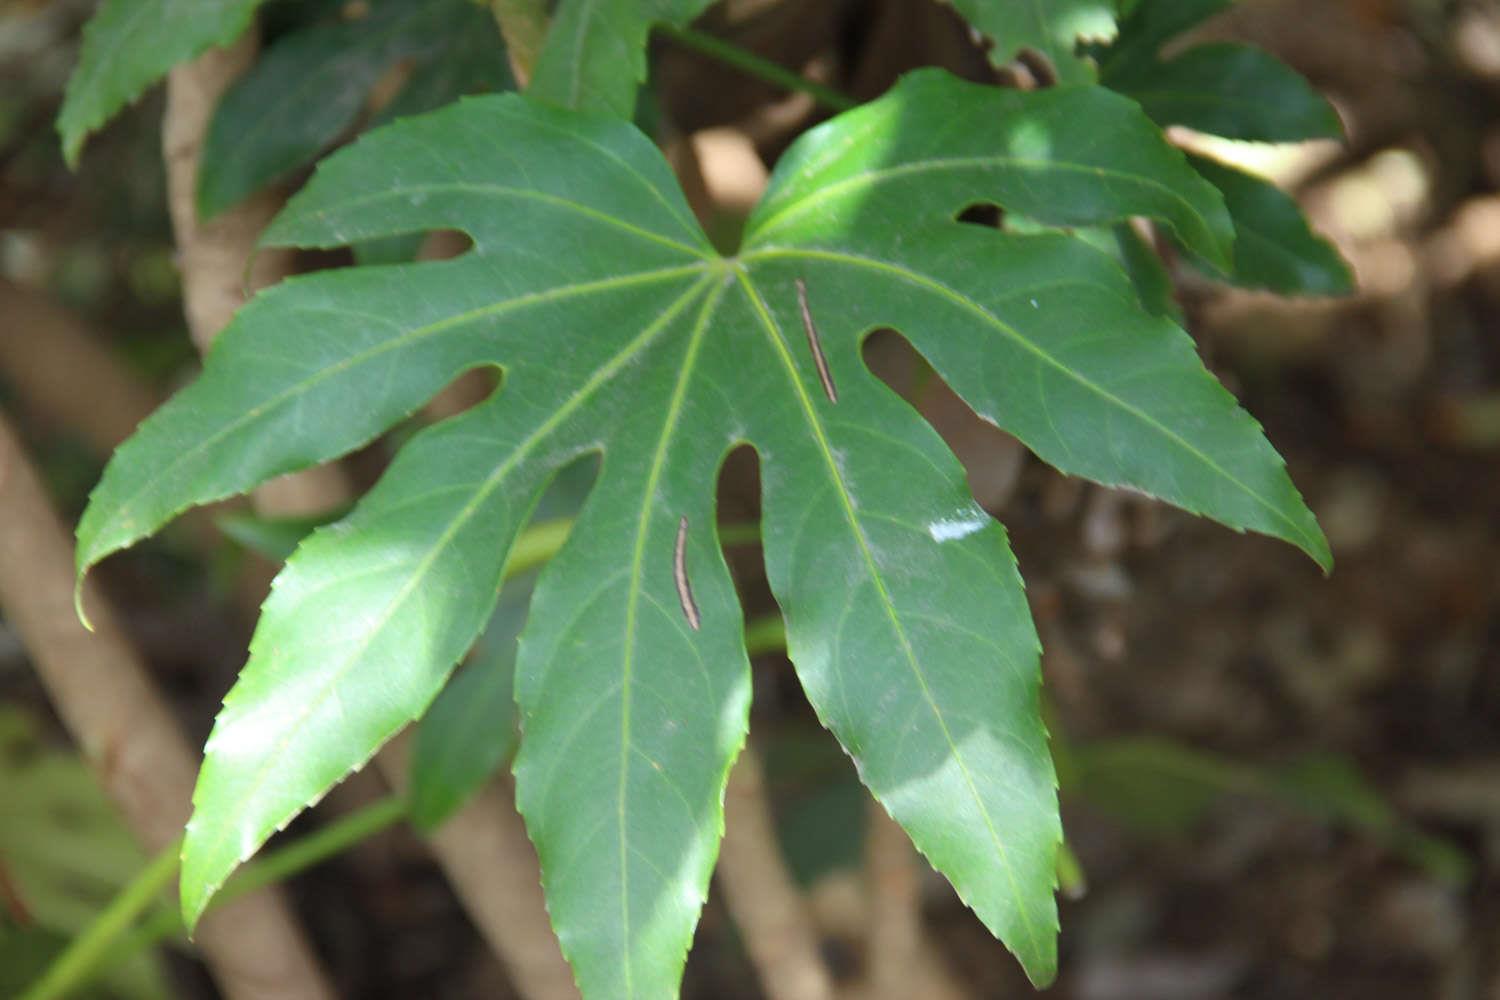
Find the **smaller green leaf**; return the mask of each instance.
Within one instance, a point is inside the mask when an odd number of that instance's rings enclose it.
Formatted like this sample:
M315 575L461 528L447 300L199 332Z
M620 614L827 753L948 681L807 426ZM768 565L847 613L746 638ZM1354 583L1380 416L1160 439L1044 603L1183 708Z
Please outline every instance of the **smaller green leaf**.
M1332 244L1312 232L1297 202L1268 181L1203 157L1193 156L1189 160L1197 171L1222 192L1239 234L1234 267L1226 270L1207 264L1194 254L1194 263L1212 275L1240 287L1264 289L1287 295L1343 295L1355 289L1352 273Z
M0 917L0 994L19 998L27 987L45 973L48 968L67 948L71 936L35 925L15 926ZM99 995L97 991L90 991L82 1000L91 1000Z
M1460 887L1468 883L1474 875L1473 861L1464 851L1448 840L1426 834L1407 823L1350 759L1335 754L1315 753L1300 757L1277 769L1270 777L1278 794L1300 808L1331 823L1343 824L1369 835L1440 881Z
M372 127L439 108L463 96L485 93L499 93L515 89L503 40L496 30L491 15L466 2L461 4L474 20L455 21L462 30L447 32L442 51L434 58L416 61L405 84L371 123Z
M247 511L231 511L215 518L215 523L226 536L245 548L275 562L284 562L307 535L316 529L341 518L348 512L346 507L319 515L302 517L263 517Z
M1079 40L1102 41L1113 38L1116 32L1115 0L1049 0L1043 3L1019 3L1014 0L953 0L953 7L993 43L989 56L996 65L1005 65L1026 49L1047 57L1061 83L1088 83L1094 81L1095 71L1091 65L1076 56Z
M1102 69L1105 74L1125 63L1155 60L1159 49L1166 42L1232 6L1235 0L1140 0L1122 6L1123 17L1115 43L1105 53Z
M607 113L626 120L633 116L637 89L647 74L646 45L651 24L663 22L683 27L709 6L712 0L563 0L555 13L527 91L529 96L570 109Z
M1472 877L1472 861L1449 841L1425 834L1404 821L1377 789L1348 758L1325 753L1304 754L1277 766L1259 766L1158 738L1116 738L1072 747L1056 745L1054 751L1064 792L1079 796L1146 835L1178 835L1200 824L1216 802L1230 795L1281 803L1326 823L1357 830L1443 882L1460 886Z
M1064 795L1082 798L1135 830L1152 835L1178 835L1200 823L1215 802L1227 794L1267 794L1269 783L1253 769L1183 745L1157 738L1118 738L1077 745L1054 744L1054 754Z
M598 463L584 459L562 470L538 502L533 524L520 536L503 572L504 581L494 613L471 653L471 662L452 677L422 719L413 750L409 816L416 827L427 832L441 825L513 756L520 736L517 706L514 697L517 641L527 617L539 567L552 558L567 539L573 523L597 476Z
M1154 315L1168 317L1180 325L1184 322L1183 313L1174 295L1174 287L1168 270L1154 247L1128 224L1118 224L1110 229L1114 240L1114 252L1132 282L1143 305Z
M776 794L776 830L788 867L799 885L810 886L829 872L857 868L865 842L870 799L848 754L828 732L820 728L804 731L789 728L760 745L766 783Z
M1074 231L1081 239L1113 257L1130 278L1141 304L1153 315L1167 317L1182 325L1183 314L1175 298L1171 276L1161 258L1149 242L1128 223L1118 223L1108 228L1088 228Z
M205 143L197 190L199 215L211 217L311 161L354 123L372 86L399 58L417 59L421 65L447 60L449 49L477 38L488 45L490 61L497 67L505 66L503 44L489 15L465 0L441 0L419 4L386 0L375 3L369 15L359 21L319 24L293 33L272 46L252 68L227 91L215 112ZM426 110L438 83L452 83L451 70L444 76L423 75L423 92L402 113Z
M228 44L244 30L262 0L106 0L85 28L79 64L71 75L57 124L67 164L75 165L85 138L177 64L194 57L213 46Z
M1291 68L1261 49L1235 44L1213 44L1194 47L1166 62L1140 61L1108 66L1101 79L1106 85L1137 100L1150 116L1161 125L1181 125L1226 138L1273 142L1342 137L1342 122L1328 101Z

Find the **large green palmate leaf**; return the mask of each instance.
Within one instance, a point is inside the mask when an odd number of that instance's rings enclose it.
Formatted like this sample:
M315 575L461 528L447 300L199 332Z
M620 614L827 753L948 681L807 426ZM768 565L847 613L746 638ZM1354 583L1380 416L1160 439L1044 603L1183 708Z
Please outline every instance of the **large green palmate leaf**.
M1099 42L1113 38L1116 31L1116 0L951 0L953 7L992 42L991 57L996 63L1004 65L1026 49L1046 57L1062 83L1090 82L1094 76L1093 68L1075 55L1079 40Z
M705 10L713 0L562 0L554 14L527 91L535 98L576 110L606 112L625 119L633 116L637 89L647 74L646 46L650 29L654 23L687 24Z
M212 46L227 44L243 31L262 0L106 0L85 28L80 61L68 83L65 99L57 124L67 162L75 164L85 138L179 62L194 57Z
M1220 198L1129 101L1094 87L1006 93L928 71L911 75L885 97L806 134L783 159L735 257L714 254L659 152L632 126L511 96L475 99L382 129L329 158L268 232L267 242L317 248L435 228L467 231L474 249L457 260L333 271L290 280L254 298L220 339L200 379L147 421L111 462L80 527L79 570L154 530L177 512L357 447L420 405L465 368L498 366L504 384L486 403L414 436L348 519L312 534L281 573L209 744L184 851L182 901L190 922L237 863L423 709L488 618L508 549L554 471L584 454L603 452L598 479L562 551L541 573L518 651L516 685L523 735L515 767L520 806L541 858L550 913L586 997L661 997L674 993L717 849L725 775L744 738L750 689L740 608L715 534L714 485L723 456L748 441L762 460L764 550L770 584L786 618L788 649L814 708L854 758L862 779L1038 983L1055 973L1054 855L1060 834L1051 764L1038 711L1037 644L1005 533L968 495L962 469L934 431L862 365L859 343L874 327L898 328L979 413L1009 429L1058 468L1145 491L1233 526L1287 538L1327 565L1327 543L1256 425L1203 369L1186 334L1138 306L1130 280L1108 256L1061 232L1024 237L952 221L967 205L988 201L1053 225L1104 225L1150 215L1205 257L1227 265L1232 234Z

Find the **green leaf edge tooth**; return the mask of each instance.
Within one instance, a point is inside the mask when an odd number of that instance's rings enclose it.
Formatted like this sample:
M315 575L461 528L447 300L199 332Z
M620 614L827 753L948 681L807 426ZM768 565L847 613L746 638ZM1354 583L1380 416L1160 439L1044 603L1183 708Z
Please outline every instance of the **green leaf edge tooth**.
M847 490L827 438L823 420L813 402L800 370L791 355L783 335L758 287L742 265L735 265L735 276L782 363L794 392L802 406L807 423L813 429L819 452L826 462L852 535L857 541L871 580L881 600L881 604L900 643L901 651L948 746L950 758L956 762L963 776L971 800L985 821L988 838L1003 866L1015 901L1024 900L1006 844L995 828L991 812L980 793L965 757L954 740L945 714L932 696L926 672L911 645L907 630L898 613ZM1056 974L1056 935L1060 928L1055 906L1050 949L1044 945L1024 905L1015 905L1031 951L1029 956L1016 955L1030 980L1038 986L1050 983ZM1033 651L1039 663L1026 672L1031 679L1039 719L1041 680L1039 662L1041 646L1032 625ZM868 784L858 759L844 746L853 761L861 782L890 814L889 806ZM1024 585L1012 556L1009 569L1014 584L1024 593ZM954 884L961 901L977 916L980 912ZM1056 890L1055 860L1056 848L1054 844L1051 889ZM1003 525L991 516L990 524L1006 536ZM834 731L815 707L815 713L828 732ZM1015 949L993 928L989 929L1015 954ZM1054 793L1058 787L1055 767L1051 767ZM1031 959L1041 960L1041 969L1034 969ZM789 647L789 656L795 665L798 659ZM929 855L919 847L924 859Z
M91 51L98 43L99 33L102 29L97 11L84 26L80 62L71 75L65 88L63 104L55 125L61 141L65 164L71 169L76 169L83 146L89 137L163 78L170 69L133 87L132 91L115 100L105 101L93 115L74 120L75 116L69 114L81 79L79 71L90 56ZM229 45L246 30L263 0L256 0L247 5L242 15L227 24L224 30L193 50L184 62L197 57L209 49ZM136 12L147 9L142 5L134 8Z
M666 311L659 319L657 324L636 337L605 366L591 377L580 392L574 394L570 405L561 408L532 434L528 444L517 451L518 455L523 454L584 400L590 398L593 389L613 375L620 368L636 355L635 345L642 341L654 339L682 309L692 304L703 288L713 280L713 272L705 274L680 298L677 309ZM202 893L188 892L185 885L181 893L184 921L191 931L212 898L232 873L260 848L272 834L268 834L247 848L243 836L238 849L237 860L223 875L205 882ZM347 770L312 799L292 811L282 820L274 825L276 831L283 830L292 820L323 798L331 788L365 765L376 752L398 732L421 715L421 709L386 734L362 760ZM182 855L187 869L188 847L197 839L191 834L195 826L198 793L195 786L194 801L194 816L188 822ZM456 660L447 669L428 700L429 705L457 664ZM316 538L327 533L338 533L342 521L316 530L311 537ZM255 661L259 645L260 631L258 627L250 648L250 660ZM231 833L227 825L219 836L212 842L212 846L222 846ZM510 545L501 558L502 565L514 543L514 536L518 536L526 519L520 519ZM285 569L272 581L273 596L285 574ZM239 688L238 681L226 697L224 704L225 709ZM212 752L213 733L205 747L205 756ZM261 781L269 777L271 769L262 766ZM540 494L539 489L533 500L533 507ZM325 690L333 685L331 681L324 685ZM271 596L267 597L266 605L270 604ZM508 467L512 462L508 461L502 464ZM216 715L215 732L219 724ZM298 557L294 555L288 566ZM414 580L421 577L414 574Z

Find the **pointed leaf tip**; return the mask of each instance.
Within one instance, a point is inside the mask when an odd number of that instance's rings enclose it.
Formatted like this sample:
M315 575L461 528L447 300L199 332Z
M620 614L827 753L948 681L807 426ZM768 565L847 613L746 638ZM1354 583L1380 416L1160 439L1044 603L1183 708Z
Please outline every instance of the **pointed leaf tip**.
M73 600L75 613L78 620L86 630L91 633L96 630L85 608L84 595L84 578L81 573L76 579Z
M187 5L174 0L105 0L85 26L79 61L67 83L63 104L56 122L65 160L70 169L75 168L85 139L177 65L216 45L226 45L242 33L261 0L201 0Z

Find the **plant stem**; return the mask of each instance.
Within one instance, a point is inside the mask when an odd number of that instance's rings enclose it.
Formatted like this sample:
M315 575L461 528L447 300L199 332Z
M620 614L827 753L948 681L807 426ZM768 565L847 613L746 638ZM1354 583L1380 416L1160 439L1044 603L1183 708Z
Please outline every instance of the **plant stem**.
M724 795L724 835L714 875L768 1000L831 1000L835 995L831 974L822 955L808 903L788 869L777 839L770 798L757 750L748 742L729 774Z
M660 23L655 26L657 32L685 46L734 68L745 74L795 92L805 93L825 107L836 112L846 111L858 106L858 102L828 87L805 78L779 65L720 38L689 28Z
M21 995L21 1000L51 1000L69 995L85 984L102 959L110 952L115 942L141 913L159 899L179 869L181 839L160 852L106 907L86 930L72 941L36 982Z
M744 634L747 655L751 657L772 652L784 651L786 647L786 639L784 622L779 614L772 614L754 620L746 624Z
M760 540L760 524L752 522L737 522L733 523L722 523L717 526L719 540L722 546L734 547L758 544Z
M573 526L573 519L564 518L535 523L529 526L517 537L503 570L503 578L507 580L541 566L556 555L566 540Z
M88 983L100 967L146 949L184 929L177 907L162 909L133 931L128 931L132 922L167 888L179 869L181 845L180 838L152 859L145 870L108 904L104 912L53 962L44 975L23 994L21 1000L51 1000L69 995ZM402 796L390 796L345 816L250 863L209 902L210 909L226 904L246 894L281 881L319 863L403 819L408 806Z
M4 412L0 410L0 603L7 623L24 642L40 681L98 780L144 849L152 854L178 839L189 813L196 761L166 701L104 600L87 581L80 592L94 614L97 631L88 633L69 609L75 596L75 549L70 531L62 525L37 471L17 439ZM199 943L207 965L225 996L249 995L251 984L241 977L252 969L262 995L330 999L335 996L285 901L268 894L244 899L205 926Z
M227 903L241 895L283 880L323 861L391 826L405 817L408 804L403 796L391 795L346 815L268 854L258 861L247 866L239 877L230 881L218 895L217 903Z
M1080 899L1087 893L1087 879L1086 874L1076 854L1067 842L1063 840L1058 847L1056 871L1060 891L1067 899Z

